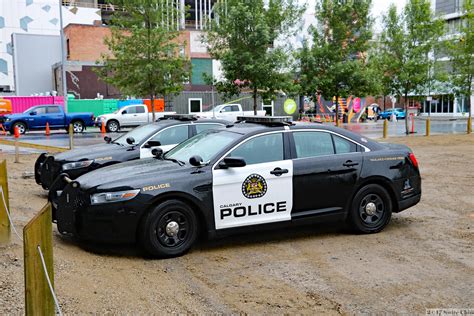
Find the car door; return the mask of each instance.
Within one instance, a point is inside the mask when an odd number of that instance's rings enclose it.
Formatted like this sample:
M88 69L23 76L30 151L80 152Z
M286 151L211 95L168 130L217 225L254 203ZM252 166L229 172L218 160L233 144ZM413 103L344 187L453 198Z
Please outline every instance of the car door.
M141 125L145 124L149 122L149 116L147 112L145 110L145 106L143 105L138 105L136 106L135 107L136 113L134 116L136 125Z
M189 124L180 125L168 127L161 130L149 139L141 146L140 151L140 159L152 157L152 150L159 147L165 152L166 152L173 148L178 144L187 139L192 135ZM150 141L159 141L162 145L151 147L146 145Z
M294 170L293 189L294 200L293 207L293 217L318 213L343 211L348 200L352 194L359 177L362 163L362 154L359 150L360 146L342 136L325 131L304 130L292 132L291 139L294 145L292 149L294 158L293 163Z
M123 126L138 126L137 122L136 111L136 107L134 106L129 106L122 110L120 120L120 125Z
M243 167L221 168L218 162L213 169L213 201L215 225L216 229L221 229L244 226L277 222L290 220L292 207L292 186L293 168L292 161L286 157L284 150L284 139L282 131L252 137L240 143L224 157L239 157L244 159L247 164Z
M49 123L50 127L60 127L64 126L64 116L63 112L59 109L59 106L50 106L46 108L47 112L47 117L48 115L47 122Z
M29 127L32 128L44 128L46 125L47 115L46 111L46 107L42 106L38 106L31 111L29 112L29 116L27 119L29 122Z
M234 113L231 105L226 105L228 106L225 106L220 110L219 117L221 119L232 121L233 121L236 114Z

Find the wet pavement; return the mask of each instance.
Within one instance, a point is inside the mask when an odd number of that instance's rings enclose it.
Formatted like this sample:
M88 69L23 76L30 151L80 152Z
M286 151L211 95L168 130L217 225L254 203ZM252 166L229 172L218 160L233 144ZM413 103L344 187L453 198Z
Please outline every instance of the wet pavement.
M21 136L20 141L39 145L69 148L69 135L63 131L52 131L50 136L45 136L43 132L31 132L25 135ZM431 135L442 134L466 133L467 120L444 120L442 121L431 121ZM342 127L365 136L372 139L382 138L383 132L383 121L376 122L343 124ZM82 134L74 134L74 146L78 148L100 143L104 142L103 137L98 128L88 128L86 132ZM398 121L388 123L388 137L405 136L405 123L403 119ZM414 126L415 136L421 136L425 135L425 120L416 118ZM12 146L0 145L0 149L4 152L13 152L14 148ZM21 153L41 152L41 150L31 149L22 149ZM106 133L113 139L122 134L119 133ZM13 136L9 135L7 136L0 136L0 139L14 140ZM410 131L412 127L411 121L409 121Z

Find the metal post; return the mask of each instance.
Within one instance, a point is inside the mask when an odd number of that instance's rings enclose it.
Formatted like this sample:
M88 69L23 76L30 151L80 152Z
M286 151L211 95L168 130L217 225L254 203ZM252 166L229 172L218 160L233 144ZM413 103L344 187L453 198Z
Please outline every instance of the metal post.
M66 63L67 53L65 49L66 45L65 44L64 27L63 23L62 4L62 0L59 0L59 5L60 25L60 29L61 51L61 55L62 81L62 85L64 100L64 110L66 114L68 112L67 101L67 86L66 67Z
M385 119L383 125L383 138L387 138L388 134L388 121L389 120Z
M426 121L426 136L430 136L430 117L428 117L428 119Z
M71 150L74 148L73 139L74 130L73 129L73 125L71 124L69 124L69 146Z

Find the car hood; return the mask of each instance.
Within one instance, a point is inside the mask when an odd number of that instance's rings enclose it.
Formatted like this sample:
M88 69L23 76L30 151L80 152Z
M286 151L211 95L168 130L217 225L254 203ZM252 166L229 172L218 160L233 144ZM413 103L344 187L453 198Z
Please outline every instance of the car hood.
M7 114L3 115L4 117L5 118L9 118L13 120L14 119L19 118L23 118L29 115L22 113L16 113L12 114Z
M106 160L113 160L116 155L122 154L127 151L131 151L135 150L134 147L128 146L122 146L117 144L109 143L111 144L103 143L105 144L100 144L72 150L57 154L54 157L56 161L65 162L69 162L83 160L99 159L100 158L105 161Z
M109 166L93 171L79 177L76 181L79 182L81 188L87 190L99 186L103 189L122 187L141 187L149 178L151 182L156 182L157 178L181 169L190 168L170 161L160 160L153 158L147 158L138 160L130 161Z

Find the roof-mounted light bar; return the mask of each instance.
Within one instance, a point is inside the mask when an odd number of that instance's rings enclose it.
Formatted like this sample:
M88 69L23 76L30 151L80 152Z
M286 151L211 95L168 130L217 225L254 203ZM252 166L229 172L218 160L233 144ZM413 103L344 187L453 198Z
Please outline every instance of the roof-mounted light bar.
M254 123L258 124L271 125L292 125L293 123L293 118L290 116L238 116L237 119L238 122Z
M177 120L184 121L188 121L197 120L197 118L195 115L191 114L165 114L160 120L174 119Z

